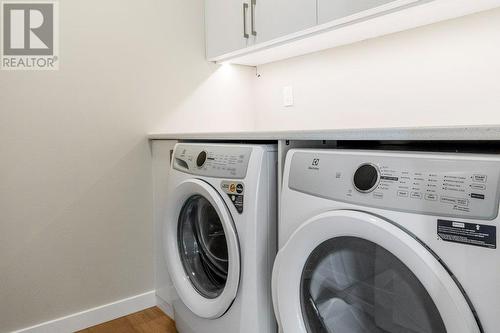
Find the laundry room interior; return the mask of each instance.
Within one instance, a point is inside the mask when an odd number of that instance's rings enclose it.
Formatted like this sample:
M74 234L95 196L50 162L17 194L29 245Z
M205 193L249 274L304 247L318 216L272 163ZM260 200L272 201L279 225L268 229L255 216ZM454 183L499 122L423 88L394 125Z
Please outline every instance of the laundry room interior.
M63 0L0 0L0 333L133 333L497 333L500 325L500 254L497 248L500 193L500 0Z

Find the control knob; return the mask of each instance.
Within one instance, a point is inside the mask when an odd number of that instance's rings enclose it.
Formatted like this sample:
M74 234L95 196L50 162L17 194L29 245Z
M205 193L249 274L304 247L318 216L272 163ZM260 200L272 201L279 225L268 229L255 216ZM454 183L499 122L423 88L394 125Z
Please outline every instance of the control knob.
M197 159L196 158L196 163L197 167L201 168L205 163L207 158L207 153L204 151L203 151L199 153Z
M357 191L364 193L368 193L374 190L378 185L380 178L380 173L378 167L370 163L367 163L360 165L354 174L353 179L353 184Z

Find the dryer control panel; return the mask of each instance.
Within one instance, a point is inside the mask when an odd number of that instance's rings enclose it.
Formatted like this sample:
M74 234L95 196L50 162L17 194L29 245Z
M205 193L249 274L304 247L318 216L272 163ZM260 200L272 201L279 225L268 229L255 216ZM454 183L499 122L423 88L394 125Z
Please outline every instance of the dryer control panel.
M500 158L490 155L456 154L399 153L387 152L343 151L299 150L293 152L290 168L289 185L291 189L326 198L361 205L386 209L433 215L491 220L497 217L499 205Z
M246 175L252 149L251 147L224 145L184 144L177 144L174 152L172 164L174 169L191 174L195 175L219 178L243 179Z

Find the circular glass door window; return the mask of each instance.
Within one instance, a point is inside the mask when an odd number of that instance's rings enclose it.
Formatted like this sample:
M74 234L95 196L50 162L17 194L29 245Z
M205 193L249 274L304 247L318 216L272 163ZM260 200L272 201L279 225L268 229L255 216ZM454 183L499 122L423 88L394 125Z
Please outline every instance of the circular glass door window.
M372 242L357 237L339 237L325 241L314 250L308 258L301 278L301 304L303 316L308 333L446 333L446 328L438 310L425 288L418 279L399 259L382 247Z
M222 223L215 209L207 199L200 195L193 195L185 203L180 214L178 224L178 247L183 267L191 282L195 289L205 298L213 299L219 296L222 292L226 284L228 273L228 252L227 243Z

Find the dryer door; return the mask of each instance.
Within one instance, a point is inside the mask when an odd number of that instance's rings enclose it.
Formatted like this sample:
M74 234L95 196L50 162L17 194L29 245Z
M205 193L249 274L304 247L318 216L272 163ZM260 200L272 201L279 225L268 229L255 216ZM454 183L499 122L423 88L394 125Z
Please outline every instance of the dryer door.
M478 333L482 331L467 299L454 279L434 254L419 241L391 222L369 214L356 211L341 211L322 213L302 225L279 252L273 272L273 300L278 320L284 333L402 333Z
M192 312L201 317L211 319L219 317L225 313L231 305L237 293L240 275L240 255L237 235L234 224L229 211L221 197L214 188L204 181L196 179L192 179L183 182L175 189L174 196L168 204L169 208L164 230L165 249L168 268L175 287L181 299Z

